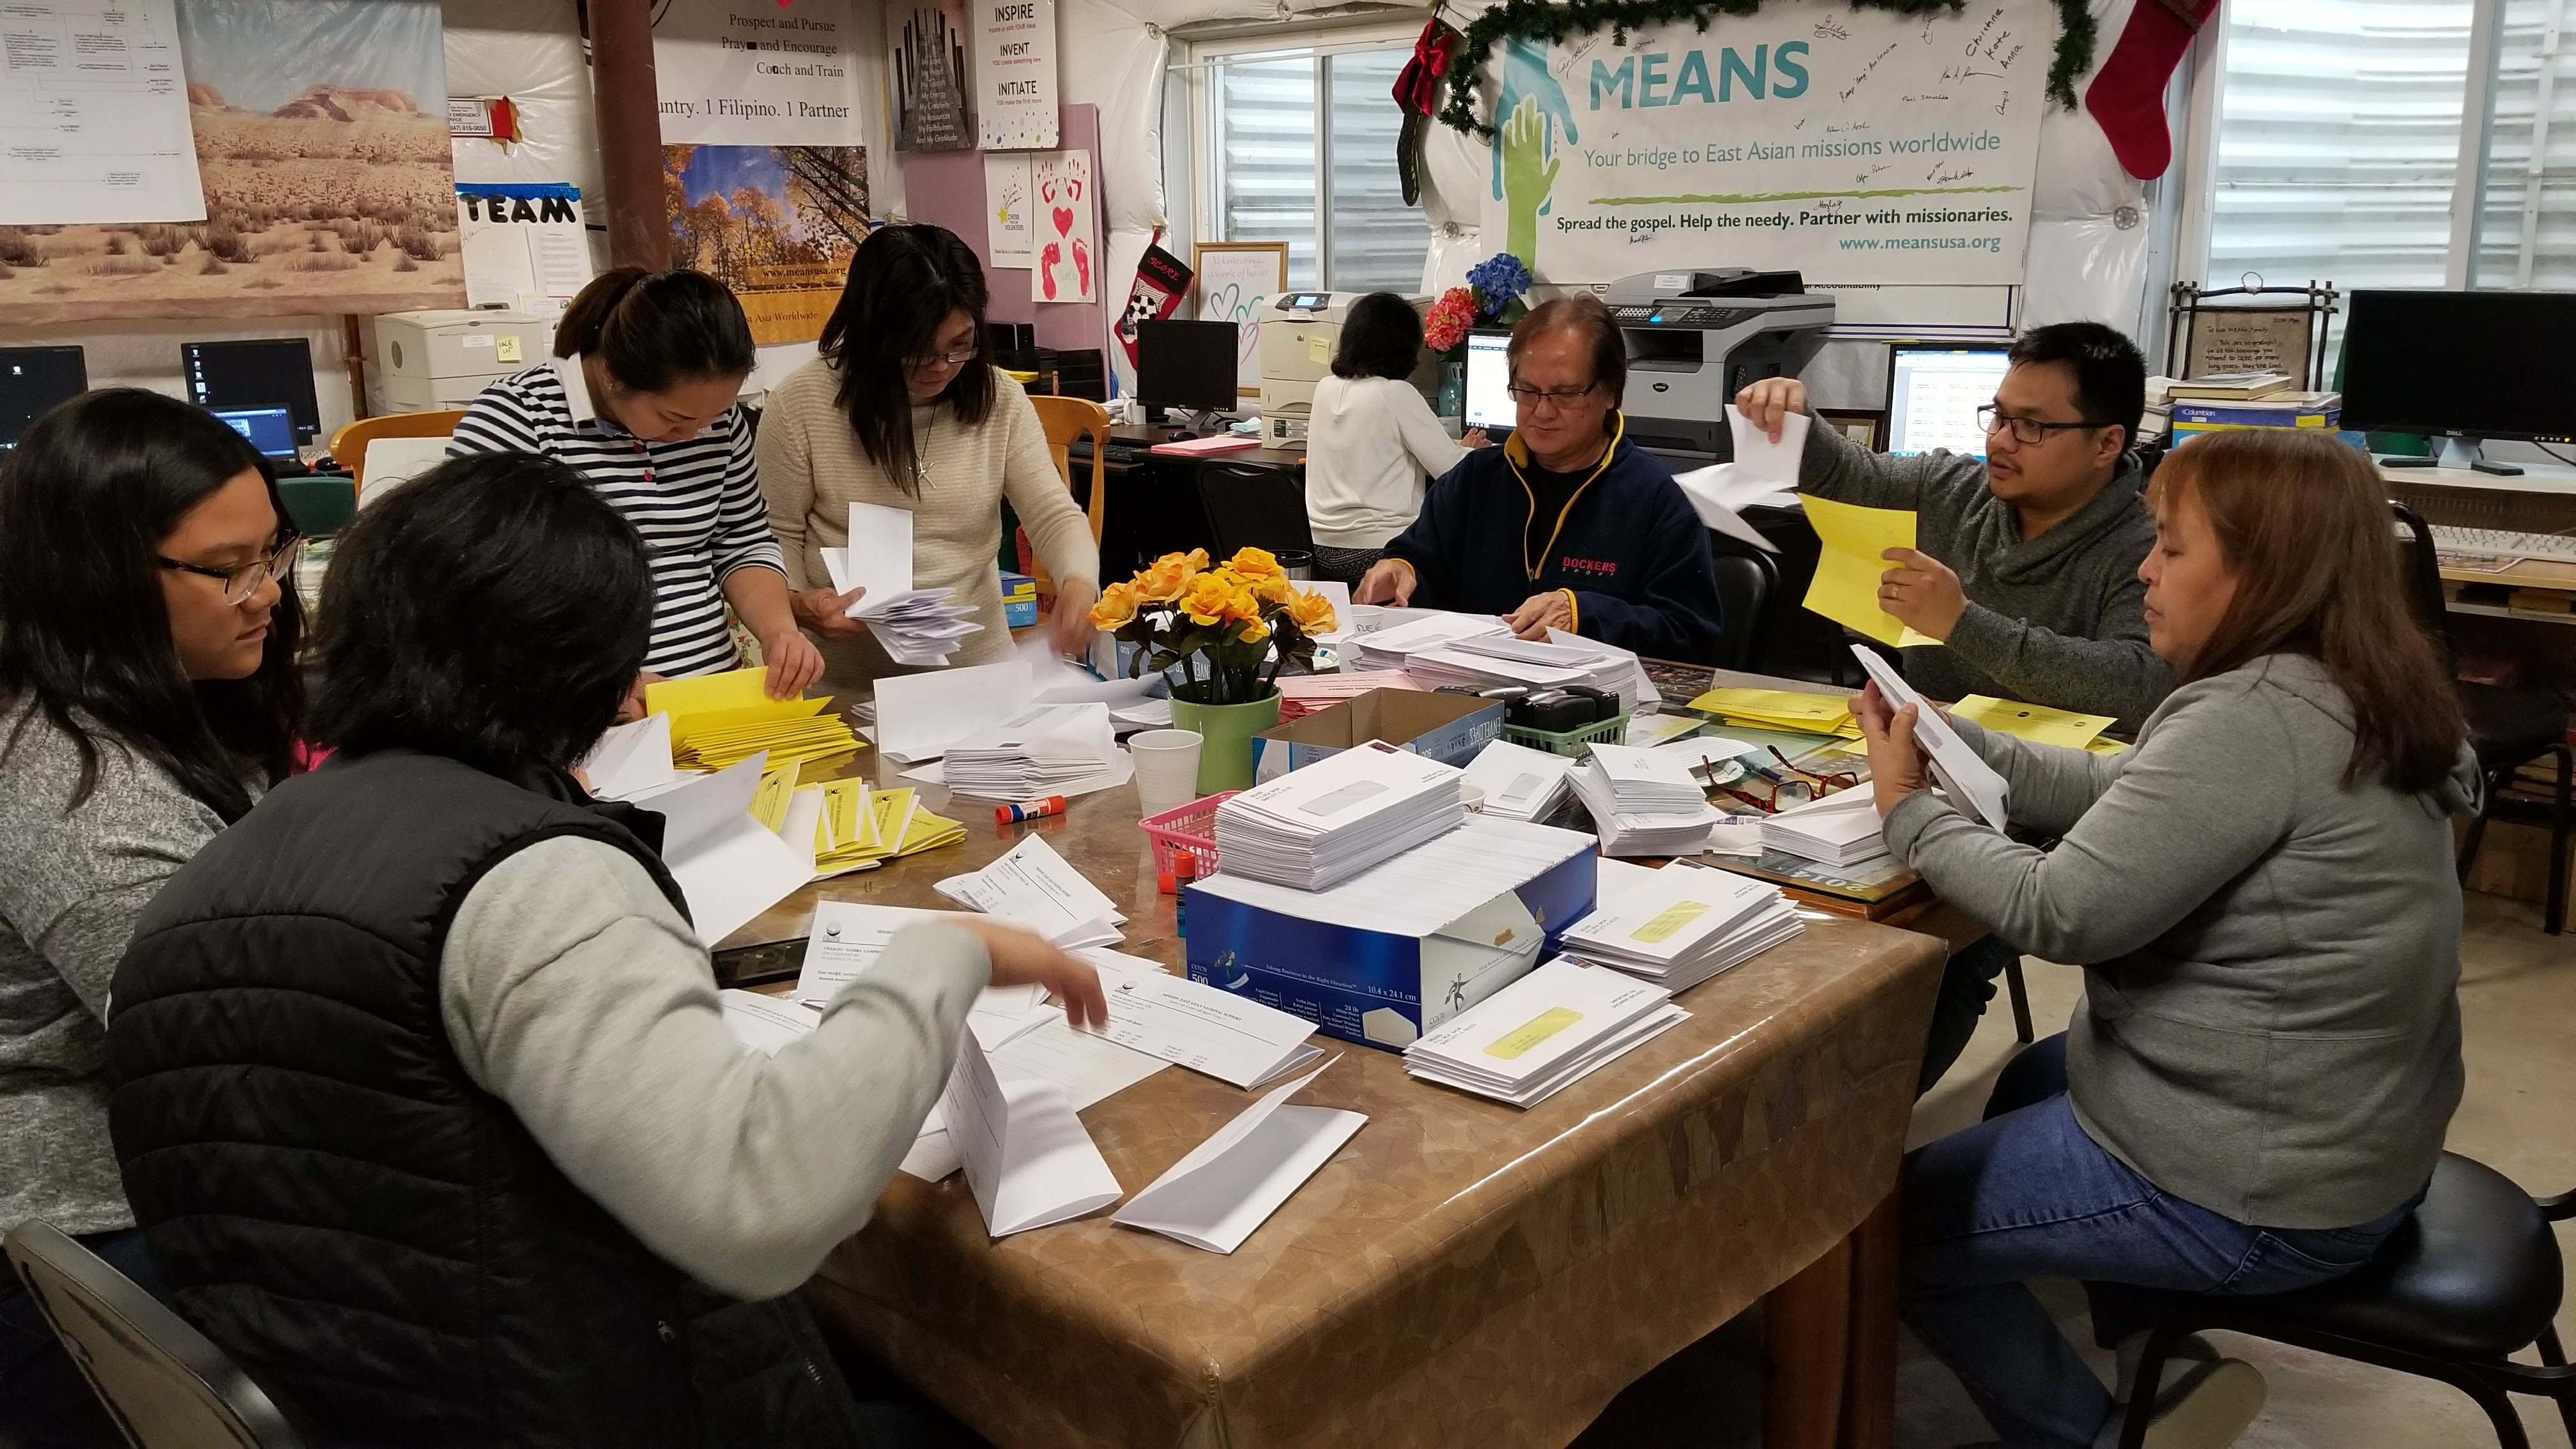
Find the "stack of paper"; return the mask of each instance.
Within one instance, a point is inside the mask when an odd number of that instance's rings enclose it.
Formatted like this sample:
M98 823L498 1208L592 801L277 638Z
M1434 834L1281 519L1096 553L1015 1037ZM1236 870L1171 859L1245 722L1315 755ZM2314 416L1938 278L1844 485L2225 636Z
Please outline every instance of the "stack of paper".
M1281 694L1280 716L1282 724L1381 687L1419 691L1425 687L1408 673L1398 670L1332 672L1281 676L1277 681Z
M1617 695L1632 685L1634 655L1578 636L1567 636L1571 642L1547 642L1519 639L1506 632L1471 636L1450 645L1411 654L1406 669L1429 687L1519 685L1537 689L1582 685ZM1634 707L1633 692L1623 698L1623 707Z
M1724 814L1710 807L1686 760L1669 752L1596 743L1584 764L1569 775L1571 786L1591 814L1605 855L1685 855L1697 853Z
M670 750L676 763L701 769L723 769L755 754L765 754L774 765L853 752L863 746L840 715L828 711L829 699L770 700L765 693L765 668L752 668L711 675L656 682L647 687L646 711L670 716Z
M846 611L848 616L863 621L894 662L914 666L945 665L962 639L983 629L970 608L953 604L947 588L920 590L912 588L913 516L909 510L855 502L849 505L848 548L820 550L835 590L845 593L856 587L868 590L861 600Z
M1551 816L1570 790L1569 777L1576 764L1573 759L1498 739L1486 745L1465 769L1465 779L1484 791L1483 815L1525 821L1542 821Z
M1510 628L1495 616L1434 612L1398 625L1351 637L1347 646L1351 663L1360 671L1405 670L1415 654L1443 649L1467 638L1497 635L1510 638Z
M943 781L952 792L1019 802L1049 795L1111 769L1118 754L1107 703L1037 704L1004 722L970 734L949 745L943 764Z
M1671 992L1683 991L1799 933L1804 926L1776 885L1722 871L1675 864L1625 888L1590 915L1570 926L1561 940L1568 955L1637 975Z
M1310 891L1322 890L1459 826L1465 815L1459 786L1464 774L1454 767L1371 740L1230 798L1217 809L1215 832L1222 872Z
M1125 918L1112 901L1058 855L1043 836L1030 835L983 869L937 882L934 888L943 896L973 910L1012 921L1064 948L1099 946L1122 940Z
M1724 688L1711 690L1690 701L1688 708L1715 715L1730 725L1795 733L1838 735L1850 739L1860 739L1860 732L1849 711L1846 695L1828 695L1766 689Z
M1099 972L1110 1019L1100 1035L1121 1045L1249 1089L1314 1062L1323 1052L1309 1042L1314 1023L1242 996L1166 972L1154 962L1103 948L1077 952Z
M1848 865L1885 854L1880 818L1870 789L1863 787L1843 791L1780 810L1762 820L1761 833L1764 847L1805 859L1836 866Z
M1672 1004L1669 991L1624 974L1561 957L1543 965L1405 1048L1407 1074L1522 1107L1531 1106L1690 1015Z
M816 865L818 877L871 868L883 861L961 842L966 834L963 824L920 807L913 789L870 790L862 778L828 781L817 788L823 803L816 839Z
M1175 1164L1113 1215L1112 1222L1165 1235L1206 1250L1230 1254L1348 1141L1367 1120L1364 1114L1347 1110L1287 1105L1287 1098L1311 1085L1325 1068L1320 1068L1265 1095Z

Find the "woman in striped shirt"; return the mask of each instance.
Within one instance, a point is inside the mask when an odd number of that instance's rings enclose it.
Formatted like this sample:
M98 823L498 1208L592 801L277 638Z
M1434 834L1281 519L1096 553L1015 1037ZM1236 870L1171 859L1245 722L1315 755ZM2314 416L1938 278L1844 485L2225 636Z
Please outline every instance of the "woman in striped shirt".
M566 463L639 530L653 556L656 600L643 680L724 671L741 662L724 614L727 601L761 645L769 694L791 699L822 675L822 655L795 625L780 548L771 536L753 455L752 427L735 401L755 359L754 343L740 305L724 285L695 270L650 273L632 266L609 270L582 290L558 321L554 361L505 378L482 391L457 427L449 455L515 450Z

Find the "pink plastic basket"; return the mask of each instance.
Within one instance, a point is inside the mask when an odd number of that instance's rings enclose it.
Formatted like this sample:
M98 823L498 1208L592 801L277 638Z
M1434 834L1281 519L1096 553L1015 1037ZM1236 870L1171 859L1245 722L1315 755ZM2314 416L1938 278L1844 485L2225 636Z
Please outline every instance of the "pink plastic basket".
M1211 876L1219 870L1219 855L1213 835L1217 807L1238 792L1228 791L1211 795L1145 819L1139 822L1152 842L1158 889L1165 894L1176 892L1176 861L1181 851L1188 851L1197 861L1196 872L1199 877Z

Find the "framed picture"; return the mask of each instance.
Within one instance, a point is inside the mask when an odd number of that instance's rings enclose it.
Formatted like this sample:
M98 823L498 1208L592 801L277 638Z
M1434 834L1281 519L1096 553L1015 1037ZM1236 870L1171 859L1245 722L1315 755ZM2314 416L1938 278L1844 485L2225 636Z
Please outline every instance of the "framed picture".
M1199 320L1236 322L1238 329L1237 379L1239 396L1258 397L1260 390L1259 330L1262 309L1287 287L1288 249L1287 242L1196 242L1193 257L1195 315Z
M1886 443L1889 414L1884 410L1855 410L1818 408L1814 411L1818 422L1834 429L1853 442L1873 452L1883 451Z

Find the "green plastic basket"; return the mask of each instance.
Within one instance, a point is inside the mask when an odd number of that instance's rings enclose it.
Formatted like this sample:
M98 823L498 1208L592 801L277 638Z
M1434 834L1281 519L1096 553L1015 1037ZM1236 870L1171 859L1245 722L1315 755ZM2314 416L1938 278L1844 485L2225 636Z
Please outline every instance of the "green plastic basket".
M1526 727L1505 724L1504 737L1511 742L1562 756L1582 758L1591 744L1606 742L1615 743L1622 739L1633 712L1622 712L1614 717L1569 731L1553 733Z

